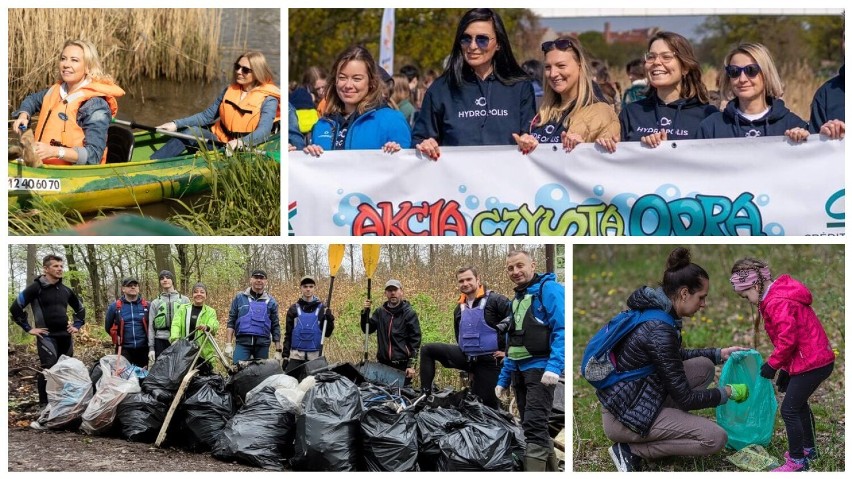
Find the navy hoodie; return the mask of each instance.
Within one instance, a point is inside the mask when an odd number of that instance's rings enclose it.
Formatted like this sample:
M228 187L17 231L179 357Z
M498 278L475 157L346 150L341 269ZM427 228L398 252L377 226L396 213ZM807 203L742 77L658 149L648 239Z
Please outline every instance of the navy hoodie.
M420 112L415 123L412 136L412 144L416 145L428 138L434 138L440 146L448 146L515 145L512 134L527 132L535 113L535 96L531 82L526 80L510 85L502 84L493 73L484 80L479 79L473 72L466 72L460 89L452 89L447 81L447 75L442 75L432 84L425 94Z
M748 120L737 113L738 100L734 99L728 103L724 111L715 113L702 122L700 126L699 138L715 139L724 138L758 137L773 136L783 136L785 131L795 127L808 128L807 123L789 110L781 99L767 99L770 105L770 111L761 118L753 121Z
M714 106L709 104L701 103L696 97L679 99L667 105L654 93L647 97L626 105L622 110L619 116L621 127L621 141L638 141L643 137L666 128L668 140L693 139L697 138L699 124L706 118L719 110Z
M811 112L809 128L812 133L817 133L825 122L831 120L838 119L845 122L845 64L839 71L837 76L830 79L817 90L814 96L811 106Z

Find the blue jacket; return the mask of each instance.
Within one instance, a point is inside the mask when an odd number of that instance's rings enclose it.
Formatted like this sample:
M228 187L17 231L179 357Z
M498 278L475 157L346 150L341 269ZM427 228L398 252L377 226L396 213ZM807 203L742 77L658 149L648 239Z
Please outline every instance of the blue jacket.
M708 116L719 111L715 106L702 103L696 98L679 99L667 105L654 94L626 105L622 110L619 116L621 127L621 141L639 141L643 137L666 128L668 140L697 139L699 124Z
M96 165L100 163L107 141L107 133L112 117L112 113L106 100L100 97L94 97L84 102L80 107L77 113L77 124L84 130L84 146L73 148L78 156L77 165ZM19 110L12 113L12 118L17 118L21 112L25 112L31 117L40 112L45 97L49 89L44 90L28 95L23 101Z
M252 133L241 138L243 143L247 145L256 145L265 142L271 134L274 124L276 113L278 109L278 99L269 95L263 102L261 106L259 122L255 129ZM224 97L227 87L225 87L215 101L203 111L194 115L173 121L179 130L188 127L206 127L213 124L219 115L219 107Z
M807 123L789 110L781 99L767 99L771 101L769 112L763 117L754 121L748 120L737 113L738 100L734 99L728 103L724 111L715 113L703 121L700 126L698 138L706 139L778 136L783 136L786 130L797 127L808 128Z
M280 340L279 307L277 301L265 291L258 297L253 296L251 288L245 290L238 293L233 300L231 305L227 324L227 328L237 331L237 319L246 315L250 307L250 302L257 301L265 301L268 315L270 322L271 340L277 344ZM270 344L270 337L264 337L236 334L236 344L250 345L255 346L265 346Z
M426 92L413 131L413 144L418 144L429 137L435 139L439 145L448 146L516 145L511 134L528 132L532 120L536 114L535 97L532 83L528 80L509 85L502 84L493 73L483 81L470 71L465 77L460 89L450 89L446 75L439 77Z
M348 129L344 146L345 150L380 149L388 142L396 142L403 148L411 148L411 131L405 118L400 111L385 106L369 110L357 116ZM321 146L325 150L334 150L334 141L339 132L340 122L334 118L324 116L317 121L312 130L311 137L311 143Z
M143 299L141 295L134 301L128 301L123 295L120 299L122 303L121 312L121 319L119 317L115 301L110 304L106 313L105 322L105 330L108 334L113 324L119 323L123 317L124 323L124 328L122 332L122 346L129 348L148 348L148 342L147 319L146 313L142 304Z
M497 384L502 387L507 388L511 381L511 373L517 371L526 371L532 369L544 369L559 375L563 375L565 363L565 294L564 285L556 282L556 276L553 272L542 275L537 275L526 288L515 288L515 299L520 300L527 294L534 296L531 306L537 317L547 323L551 330L550 341L551 352L549 358L532 357L518 361L505 357ZM545 288L541 289L543 283Z
M817 90L812 101L809 128L812 133L817 133L825 122L830 120L837 119L845 122L845 65L840 68L837 75L826 82Z
M296 114L296 109L292 103L288 103L288 143L294 146L298 149L303 149L306 145L305 139L300 130L299 129L298 118Z

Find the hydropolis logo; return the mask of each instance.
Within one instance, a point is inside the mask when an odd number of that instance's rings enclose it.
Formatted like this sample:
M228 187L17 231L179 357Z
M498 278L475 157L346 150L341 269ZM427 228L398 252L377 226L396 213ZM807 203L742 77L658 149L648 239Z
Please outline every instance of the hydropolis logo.
M487 109L487 101L485 97L479 97L474 100L475 109L469 110L462 110L458 112L458 118L472 118L492 116L508 116L508 110L495 108Z

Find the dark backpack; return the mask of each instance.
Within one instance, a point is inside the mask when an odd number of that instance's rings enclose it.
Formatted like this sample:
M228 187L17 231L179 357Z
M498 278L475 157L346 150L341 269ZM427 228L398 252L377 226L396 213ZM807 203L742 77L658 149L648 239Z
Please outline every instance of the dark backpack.
M650 365L628 371L617 371L617 359L613 351L614 347L628 334L641 324L647 321L662 321L676 328L675 320L667 313L659 309L642 310L625 310L614 317L592 337L585 349L581 364L580 372L581 376L597 389L605 389L621 381L630 381L646 377L655 371L655 365Z

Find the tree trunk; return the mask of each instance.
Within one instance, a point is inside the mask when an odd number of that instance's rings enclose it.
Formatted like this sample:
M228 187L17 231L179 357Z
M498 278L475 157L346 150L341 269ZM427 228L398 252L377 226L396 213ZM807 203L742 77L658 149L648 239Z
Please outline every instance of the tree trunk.
M26 244L26 277L24 283L25 287L32 281L33 281L38 274L38 266L40 263L37 257L37 245L33 244Z
M546 272L550 273L555 272L556 252L556 244L545 244L545 254Z
M349 246L348 244L349 252L350 272L350 276L349 280L354 282L355 281L355 277L354 270L355 262L354 257L355 245L351 244Z
M190 271L190 267L187 248L187 245L183 244L177 244L176 247L179 269L181 273L180 278L180 291L184 292L189 291L189 277L188 272ZM175 285L176 289L179 285Z
M98 260L96 246L92 244L86 244L83 253L83 261L86 266L89 276L92 289L93 315L88 318L91 324L97 324L101 321L105 314L105 306L101 293L102 289L100 274L98 267Z

